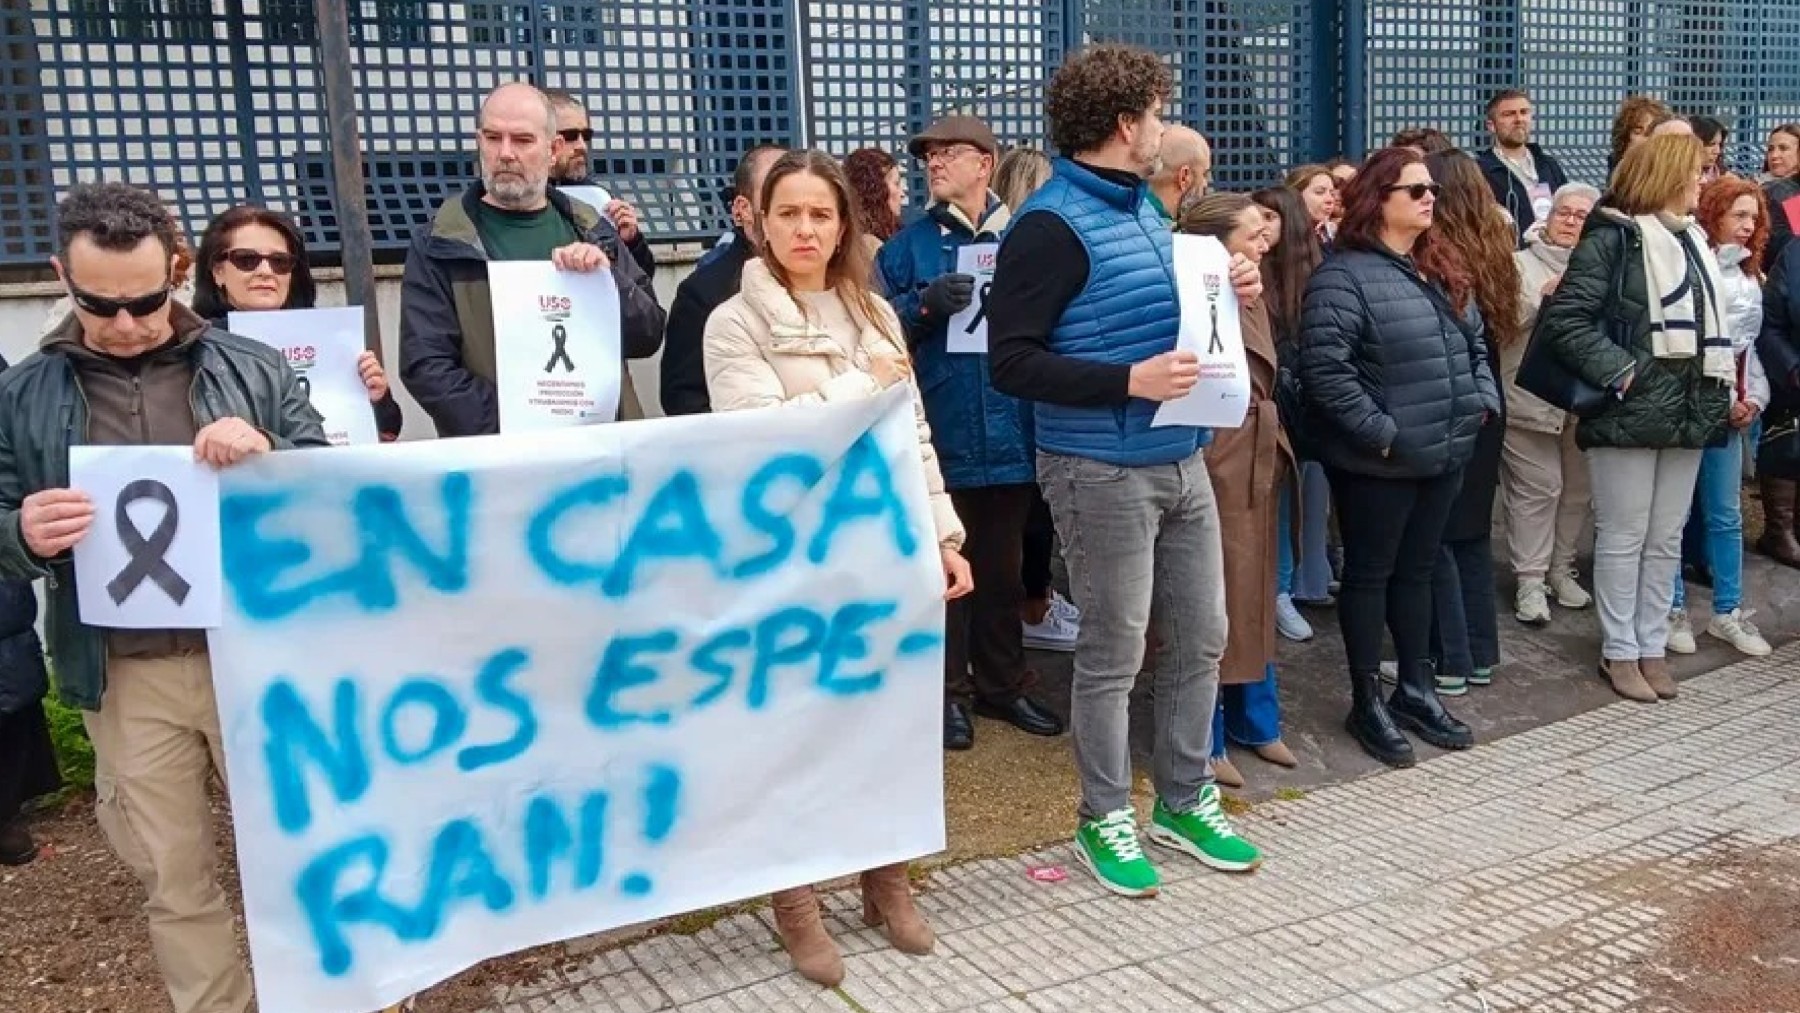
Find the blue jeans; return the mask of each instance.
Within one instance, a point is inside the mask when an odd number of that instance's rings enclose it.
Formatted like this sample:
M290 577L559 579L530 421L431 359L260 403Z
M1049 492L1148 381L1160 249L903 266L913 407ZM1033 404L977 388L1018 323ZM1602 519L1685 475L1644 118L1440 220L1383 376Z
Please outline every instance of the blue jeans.
M1743 432L1731 429L1724 447L1708 447L1702 452L1699 475L1695 489L1693 515L1704 532L1700 542L1704 549L1703 556L1711 572L1713 583L1713 614L1729 614L1741 607L1743 562L1741 496L1742 478ZM1685 584L1678 575L1675 581L1673 608L1685 608Z
M1258 683L1227 685L1220 686L1219 704L1215 711L1212 737L1214 759L1226 756L1226 740L1251 748L1272 744L1281 738L1281 713L1277 690L1275 662L1269 662L1265 670L1265 677Z
M1294 491L1293 482L1284 485L1282 497L1281 546L1284 551L1279 562L1278 590L1304 601L1322 600L1330 596L1331 569L1328 546L1331 489L1324 468L1318 462L1303 462L1300 467L1299 486L1302 509L1297 559L1289 534Z
M1468 677L1477 669L1491 669L1499 663L1499 652L1494 572L1490 537L1442 543L1433 580L1434 615L1432 631L1432 654L1441 675Z

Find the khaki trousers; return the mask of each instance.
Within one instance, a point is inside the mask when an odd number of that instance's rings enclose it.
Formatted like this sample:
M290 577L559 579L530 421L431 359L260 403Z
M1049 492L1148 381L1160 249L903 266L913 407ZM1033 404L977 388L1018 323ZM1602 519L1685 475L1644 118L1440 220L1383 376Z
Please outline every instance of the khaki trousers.
M1573 570L1578 545L1592 516L1588 464L1575 442L1575 423L1569 423L1560 435L1507 427L1502 452L1501 488L1506 518L1508 556L1514 574L1521 579L1543 579L1549 572Z
M209 774L225 775L222 742L208 654L193 652L159 659L109 658L101 710L83 715L96 755L97 818L113 849L144 885L152 948L176 1013L245 1013L251 1006L252 990L245 963L240 959L230 906L218 879L208 788Z

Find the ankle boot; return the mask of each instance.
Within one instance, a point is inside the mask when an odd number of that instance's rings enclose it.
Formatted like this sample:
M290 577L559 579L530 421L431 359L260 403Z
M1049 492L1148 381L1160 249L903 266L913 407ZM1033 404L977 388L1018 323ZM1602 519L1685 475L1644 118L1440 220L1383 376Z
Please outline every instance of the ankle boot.
M1346 729L1368 754L1390 767L1411 767L1415 761L1412 745L1396 726L1381 697L1379 676L1377 672L1361 673L1352 672L1352 709L1346 720Z
M1614 692L1623 698L1639 702L1654 703L1660 698L1643 674L1638 661L1621 659L1603 660L1598 664L1598 674L1609 683Z
M779 891L771 897L779 936L792 961L796 971L809 980L829 988L840 984L844 976L844 963L836 945L825 930L815 892L811 886Z
M899 863L863 872L861 879L864 905L863 916L866 925L873 927L885 926L887 936L895 948L908 954L923 955L930 953L935 945L935 935L915 906L912 896L907 863Z
M1409 663L1402 660L1394 690L1387 704L1396 724L1438 748L1450 750L1471 749L1475 742L1472 730L1454 717L1444 708L1436 690L1436 681L1431 664L1422 660Z
M1800 541L1795 534L1795 525L1797 494L1800 490L1795 481L1765 477L1760 480L1764 513L1764 530L1757 543L1757 550L1783 565L1800 569Z
M38 855L38 848L21 818L0 825L0 865L11 866L20 866L31 863Z

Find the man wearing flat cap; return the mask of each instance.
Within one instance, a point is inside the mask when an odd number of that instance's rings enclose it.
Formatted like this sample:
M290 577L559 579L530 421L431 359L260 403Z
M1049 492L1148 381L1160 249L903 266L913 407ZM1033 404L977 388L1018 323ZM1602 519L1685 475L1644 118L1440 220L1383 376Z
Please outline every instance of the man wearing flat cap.
M947 749L971 749L975 737L972 713L1006 722L1030 734L1053 736L1063 733L1063 720L1024 694L1028 682L1020 621L1022 538L1034 498L1035 472L1026 405L992 388L986 352L950 352L947 345L948 321L978 299L975 277L958 270L958 251L971 244L996 244L1011 218L1008 209L988 188L1000 153L994 134L979 118L950 115L912 139L908 151L926 167L931 203L926 213L882 245L876 271L906 330L945 482L969 534L965 552L975 573L976 591L947 605L945 743Z

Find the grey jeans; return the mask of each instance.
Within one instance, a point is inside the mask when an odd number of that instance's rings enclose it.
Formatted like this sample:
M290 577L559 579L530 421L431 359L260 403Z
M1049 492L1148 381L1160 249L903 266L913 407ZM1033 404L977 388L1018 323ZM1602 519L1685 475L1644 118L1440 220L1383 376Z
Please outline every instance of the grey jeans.
M1596 527L1594 588L1603 637L1602 656L1607 661L1665 657L1674 580L1678 577L1682 531L1691 506L1702 454L1698 449L1630 449L1596 448L1587 450Z
M1132 776L1128 699L1143 664L1147 633L1153 624L1160 645L1153 676L1153 785L1164 804L1177 812L1192 810L1203 786L1213 780L1208 762L1220 663L1228 639L1222 552L1216 503L1201 453L1175 464L1130 469L1079 457L1039 453L1038 475L1055 524L1082 619L1074 656L1071 724L1082 791L1079 817L1091 820L1130 806Z

